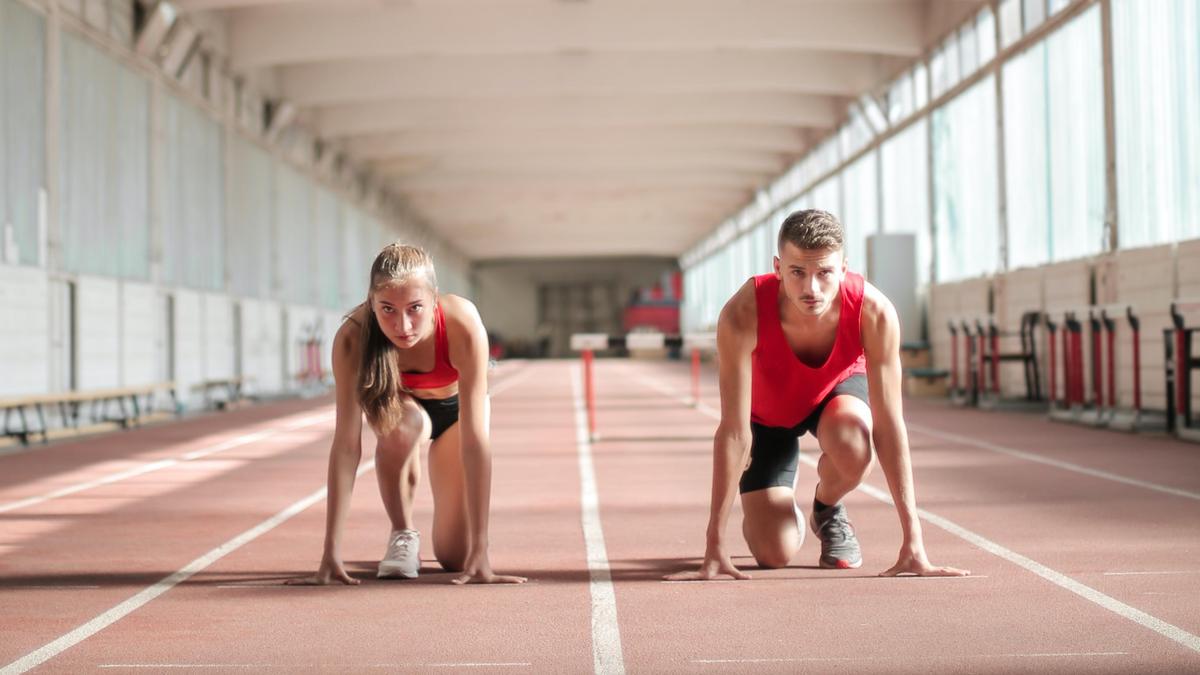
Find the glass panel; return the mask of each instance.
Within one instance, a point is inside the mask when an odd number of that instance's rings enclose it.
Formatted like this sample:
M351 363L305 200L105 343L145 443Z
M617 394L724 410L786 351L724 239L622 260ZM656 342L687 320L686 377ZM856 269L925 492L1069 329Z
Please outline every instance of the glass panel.
M881 225L883 232L913 232L917 233L918 255L918 279L922 286L928 284L930 273L929 267L931 251L928 183L929 179L928 150L927 146L929 129L927 118L922 118L883 144L880 153L882 182L880 187L882 200Z
M934 112L933 123L935 208L934 216L937 238L937 281L948 281L992 273L998 268L998 225L995 82L988 76Z
M62 36L60 104L63 110L77 113L61 115L58 205L62 234L62 269L67 272L146 279L149 275L149 83L84 41L65 31Z
M844 186L844 205L841 213L835 212L843 224L845 231L845 254L853 270L866 271L866 236L879 231L878 186L878 152L870 152L847 167L842 173Z
M165 94L163 110L163 151L165 171L159 183L163 239L163 270L165 280L176 285L209 290L225 289L224 268L223 182L221 128L194 106L170 94Z
M959 33L960 59L962 77L967 77L978 69L980 64L979 53L979 43L977 37L975 24L972 22L965 25Z
M979 61L981 65L986 64L994 58L996 51L995 17L990 7L985 7L977 16L977 34L979 49Z
M924 107L929 103L929 68L923 63L918 63L914 68L913 72L915 103L914 109L919 110Z
M1006 48L1016 42L1022 36L1021 13L1021 0L1001 0L999 14L1001 47Z
M45 23L43 18L18 3L2 0L0 4L0 262L35 266L42 263L42 236L39 229L39 204L45 176L44 128L45 120Z
M232 173L229 218L229 247L227 252L229 263L230 291L236 295L259 298L270 298L272 293L272 217L273 163L269 155L251 142L240 138L234 140L231 149L231 169Z
M1148 3L1137 0L1113 0L1114 68L1118 171L1119 245L1125 247L1152 245L1200 236L1200 116L1200 40L1200 4L1192 0L1158 0Z
M1023 0L1024 18L1024 31L1028 32L1036 28L1042 24L1046 17L1046 0Z
M1039 43L1006 63L1003 71L1008 230L1008 264L1010 269L1040 265L1050 260L1049 193L1048 111L1046 91L1046 43Z

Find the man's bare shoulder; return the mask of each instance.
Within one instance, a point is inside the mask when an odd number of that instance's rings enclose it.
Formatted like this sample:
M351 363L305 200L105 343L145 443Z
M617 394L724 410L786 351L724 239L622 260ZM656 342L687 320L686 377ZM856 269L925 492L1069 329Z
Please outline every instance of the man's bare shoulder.
M748 335L757 334L757 306L754 281L749 279L727 302L721 311L718 323L718 327L737 334Z
M864 287L862 313L863 320L875 323L893 321L896 315L893 304L882 291L869 282L864 281Z

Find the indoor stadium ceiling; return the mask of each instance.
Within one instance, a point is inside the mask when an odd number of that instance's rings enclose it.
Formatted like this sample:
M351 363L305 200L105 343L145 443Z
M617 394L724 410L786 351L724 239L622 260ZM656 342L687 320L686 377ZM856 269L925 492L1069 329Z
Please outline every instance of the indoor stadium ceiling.
M918 58L942 35L986 2L970 0L174 0L181 13L225 26L229 67L297 107L297 122L372 170L454 246L473 259L615 255L678 255L731 215L845 118L847 106L864 93L873 92Z

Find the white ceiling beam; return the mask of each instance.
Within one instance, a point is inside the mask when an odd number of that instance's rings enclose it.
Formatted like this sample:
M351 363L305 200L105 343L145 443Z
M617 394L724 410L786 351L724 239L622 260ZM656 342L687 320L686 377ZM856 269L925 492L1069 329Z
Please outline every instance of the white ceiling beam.
M343 145L347 153L363 161L404 155L412 156L497 153L580 152L606 152L630 150L753 150L778 154L800 153L808 145L799 130L783 127L744 127L733 125L698 125L686 127L662 127L650 126L619 128L582 129L562 128L524 129L498 133L483 129L445 130L348 138Z
M823 52L700 52L650 53L567 54L549 58L535 55L417 57L386 60L326 63L284 67L278 75L284 97L306 107L407 99L448 98L472 99L511 96L590 96L624 94L746 93L759 92L853 96L876 85L895 68L895 58Z
M415 3L371 5L356 3L253 8L240 12L232 26L231 51L235 69L347 59L378 58L415 54L478 54L499 55L580 51L669 51L707 49L766 49L789 48L822 49L914 57L922 54L924 0L852 1L840 0L685 0L642 2L626 1L607 2L478 3L466 9L453 3Z
M506 97L483 101L476 99L419 99L327 107L310 111L310 118L322 137L331 138L360 134L453 127L482 127L508 129L566 125L585 127L648 125L736 124L747 125L782 125L828 129L836 123L842 108L840 99L828 96L750 92L737 96L698 94L594 97L528 98Z
M686 204L723 205L732 201L744 201L747 191L736 188L702 188L682 186L666 186L652 189L593 189L586 187L563 189L538 188L527 190L514 190L510 188L476 189L471 191L469 200L443 191L425 192L410 190L405 193L410 204L416 209L452 207L476 208L479 204L488 205L496 204L514 208L530 206L538 207L549 205L576 207L588 203Z
M548 186L559 187L592 187L604 189L616 186L642 188L665 186L740 188L750 191L764 184L772 174L749 174L742 172L710 170L695 170L670 172L652 171L639 171L635 169L605 172L599 171L583 174L553 174L476 172L447 175L427 175L392 181L391 186L398 192L472 189L482 186L511 189L525 189Z
M433 158L415 163L408 158L375 162L372 166L382 176L406 176L426 173L449 174L474 171L523 173L536 172L584 173L593 171L648 170L724 169L757 174L780 173L788 166L782 155L762 152L730 151L690 151L656 152L643 150L619 151L596 152L559 152L480 154Z
M473 260L484 260L508 258L653 255L676 256L693 244L704 230L702 225L683 226L676 232L673 223L654 221L642 223L628 231L615 232L612 222L574 220L561 222L539 224L539 227L513 237L501 231L492 230L476 235L458 238L455 245ZM572 237L545 237L540 233L550 228L570 228Z

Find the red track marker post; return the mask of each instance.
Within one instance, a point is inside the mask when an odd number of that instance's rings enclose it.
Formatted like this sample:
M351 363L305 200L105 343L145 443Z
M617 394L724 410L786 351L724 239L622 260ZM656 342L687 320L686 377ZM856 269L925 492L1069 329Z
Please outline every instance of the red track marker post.
M596 441L596 419L595 398L593 374L593 363L594 357L592 349L584 349L582 353L584 366L585 398L588 426L589 440Z

